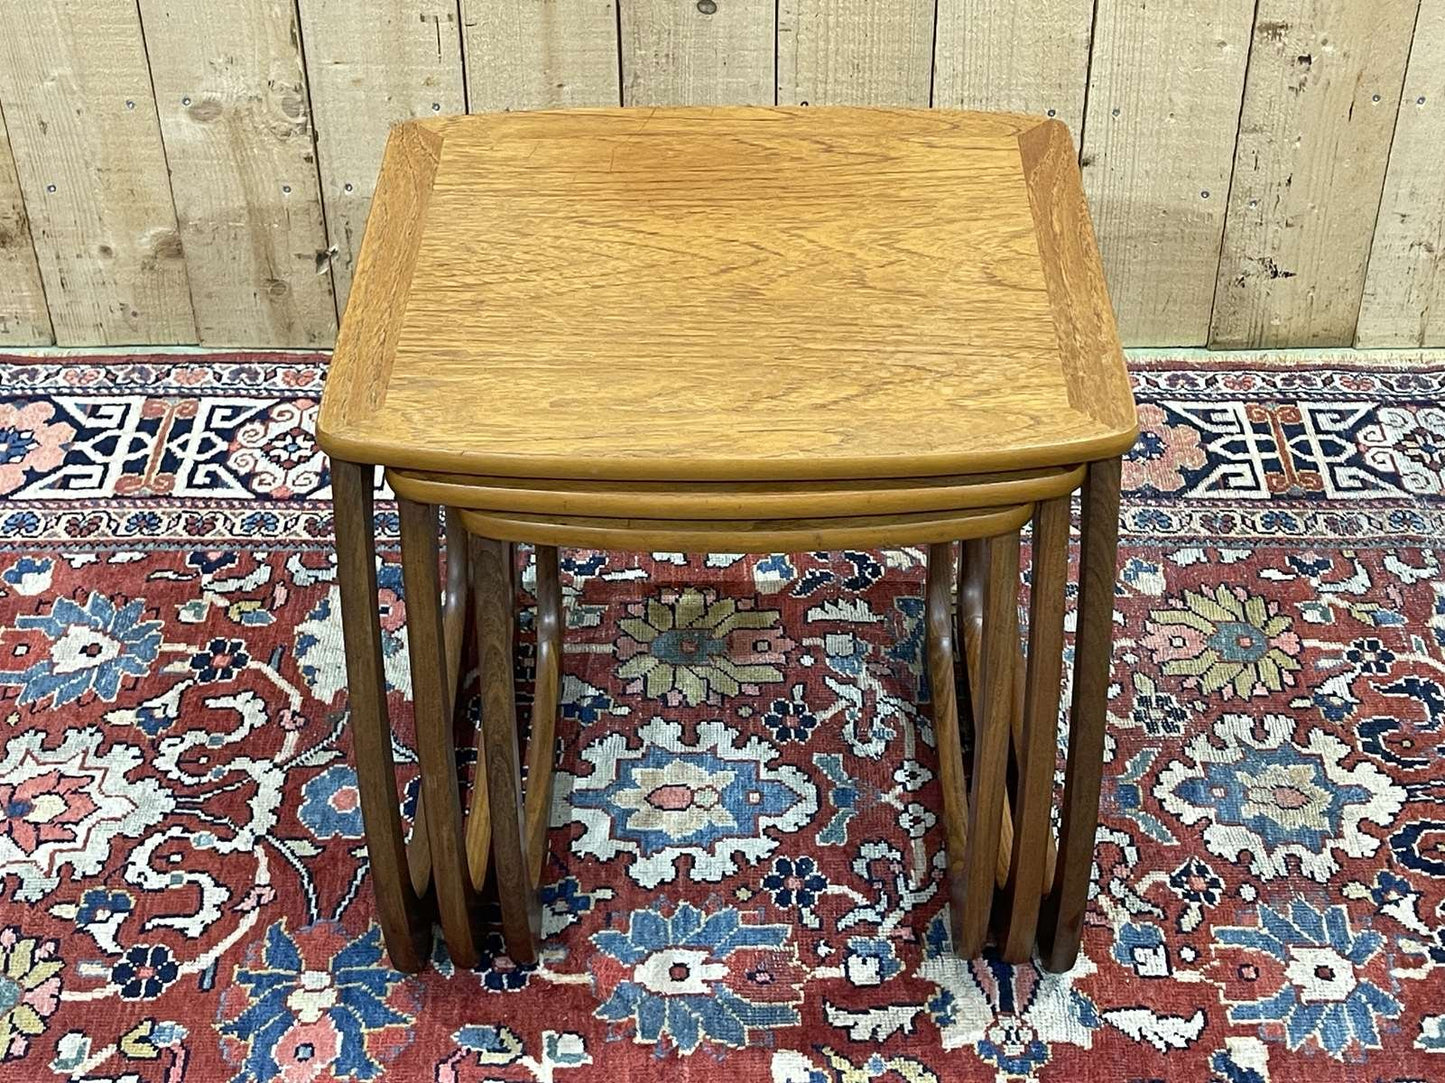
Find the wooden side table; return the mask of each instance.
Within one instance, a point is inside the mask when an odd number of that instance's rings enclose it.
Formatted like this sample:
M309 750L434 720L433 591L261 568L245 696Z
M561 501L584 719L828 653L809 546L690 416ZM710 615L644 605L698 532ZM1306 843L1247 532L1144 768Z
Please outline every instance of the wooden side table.
M955 946L969 956L982 949L996 890L1003 891L1000 949L1007 960L1027 959L1037 934L1045 965L1066 969L1076 956L1092 860L1109 673L1121 455L1136 437L1134 406L1069 137L1061 123L1016 115L904 110L729 108L520 113L414 122L393 130L324 398L318 434L333 463L338 557L358 770L380 921L395 965L422 966L433 903L456 961L476 960L476 894L489 874L498 886L509 953L532 958L563 619L555 572L556 546L761 552L928 543L927 623ZM375 464L399 494L424 804L410 854L402 844L380 660L370 499ZM512 542L538 545L541 742L529 746L529 793L522 792L511 682ZM1070 738L1056 861L1050 825L1071 491L1083 489L1079 619ZM481 656L485 784L462 809L449 730L464 625L471 620ZM1018 651L1018 529L1032 518L1034 563L1027 660ZM448 582L440 582L437 507L447 510ZM962 758L958 715L974 725L972 764ZM956 650L969 674L955 698L952 675ZM961 572L950 554L964 540Z

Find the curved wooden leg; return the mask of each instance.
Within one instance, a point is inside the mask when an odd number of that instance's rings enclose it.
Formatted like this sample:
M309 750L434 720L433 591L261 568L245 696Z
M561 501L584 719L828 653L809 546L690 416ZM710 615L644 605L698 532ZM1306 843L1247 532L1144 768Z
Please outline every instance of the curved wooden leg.
M528 749L524 823L530 883L536 888L541 884L551 810L555 761L555 729L560 687L562 640L565 624L556 546L537 546L535 551L537 611L535 628L537 637L535 687Z
M448 673L448 648L441 602L437 508L400 499L399 506L417 741L436 896L442 928L453 963L462 967L475 967L481 960L476 899L464 859L465 846L454 742L454 673Z
M467 864L474 890L480 892L484 891L489 872L491 856L491 812L484 742L479 735L466 828L466 844ZM465 602L461 607L461 620L471 620L473 634L476 628L475 585L475 568L477 560L476 541L464 531L458 515L456 531L448 534L448 551L451 560L458 549L464 556L458 556L461 579L459 586ZM461 668L461 645L464 629L459 626L457 666ZM449 573L449 591L452 578Z
M951 933L955 944L963 942L963 917L967 903L965 887L968 832L968 807L954 674L955 642L952 615L953 546L945 543L932 545L929 550L926 592L927 661L930 679L933 722L943 797Z
M1056 972L1071 969L1078 953L1087 901L1096 833L1112 649L1114 595L1117 572L1117 551L1121 464L1118 458L1090 464L1083 491L1079 597L1073 692L1060 839L1060 862L1040 923L1040 951L1046 967Z
M1015 673L1024 683L1021 724L1015 735L1018 770L1011 866L1005 893L1007 916L1001 956L1008 962L1023 963L1031 959L1052 838L1051 815L1063 647L1063 615L1067 569L1070 499L1066 496L1039 503L1033 523L1029 637L1030 643L1026 669Z
M340 592L354 755L378 918L391 962L399 970L413 972L423 969L431 949L430 917L414 886L402 834L384 676L377 596L372 483L373 467L333 460L331 465L337 557L337 579ZM425 831L415 833L413 846L427 847Z
M512 643L514 599L511 547L505 542L472 538L472 565L476 635L479 659L482 706L482 745L490 812L490 858L501 909L502 929L508 955L520 965L536 962L540 929L540 898L528 872L524 806L518 750Z
M980 954L986 937L993 900L1007 782L1007 765L1013 697L1013 674L1017 653L1017 611L1019 536L1016 532L989 539L987 577L984 587L983 620L975 719L976 730L971 786L965 903L960 939L954 942L959 954L969 959Z
M963 542L959 578L958 622L960 648L963 652L966 699L960 709L961 729L971 735L976 735L977 706L982 698L981 673L982 634L989 558L989 538ZM1007 791L1005 790L995 866L995 885L1000 891L1007 885L1013 849L1013 812ZM1020 723L1023 699L1021 681L1015 679L1011 728L1015 742L1021 740ZM1021 677L1021 666L1016 662L1015 677ZM1015 640L1018 626L1015 621Z

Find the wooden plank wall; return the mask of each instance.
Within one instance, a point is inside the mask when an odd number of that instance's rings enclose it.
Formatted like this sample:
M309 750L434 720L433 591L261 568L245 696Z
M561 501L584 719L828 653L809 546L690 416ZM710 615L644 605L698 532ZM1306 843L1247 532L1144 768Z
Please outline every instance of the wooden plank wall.
M396 122L419 117L466 112L466 101L458 7L455 0L369 0L367 18L357 18L354 0L300 0L301 33L305 43L308 81L337 312L343 313L389 128Z
M1437 162L1445 137L1445 0L1052 0L372 0L362 18L350 0L36 0L0 5L0 346L153 343L312 347L330 344L345 303L388 128L413 116L561 106L684 104L896 105L1021 110L1061 118L1074 134L1122 331L1130 344L1182 346L1445 346L1445 196Z
M0 101L56 340L62 344L109 345L197 342L185 257L177 224L138 10L133 0L49 0L40 4L0 4Z

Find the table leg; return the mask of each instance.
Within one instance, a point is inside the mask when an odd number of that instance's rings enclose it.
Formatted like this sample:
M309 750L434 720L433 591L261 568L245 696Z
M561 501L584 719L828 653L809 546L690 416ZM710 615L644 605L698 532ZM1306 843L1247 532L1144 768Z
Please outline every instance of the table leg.
M927 660L931 689L932 715L943 800L952 942L962 943L963 921L967 900L965 891L968 832L968 810L954 669L956 646L952 613L953 546L946 543L930 545L927 570L926 603Z
M533 704L527 757L527 771L524 818L529 880L534 887L540 887L546 853L547 833L550 821L555 763L555 731L560 687L562 640L565 623L556 547L538 545L535 550L537 611L536 622L536 666Z
M467 869L454 740L454 693L450 683L441 598L437 508L400 499L399 512L418 757L428 817L427 824L438 910L449 953L455 965L471 969L481 961L477 914L478 905Z
M502 929L508 955L518 964L536 962L540 929L540 897L528 873L524 804L518 751L513 658L513 619L515 596L510 545L504 542L472 538L472 563L475 618L481 689L483 758L490 812L491 864L501 910Z
M1117 551L1121 464L1117 458L1090 464L1083 491L1079 597L1073 692L1060 839L1061 861L1040 921L1040 952L1047 968L1056 972L1071 969L1078 954L1092 868L1097 821L1112 652L1114 594L1117 574Z
M966 540L961 547L958 606L959 647L964 664L964 678L960 686L959 710L961 731L972 741L976 738L978 710L976 705L982 702L981 649L989 558L989 538ZM1005 788L1000 824L995 874L995 887L1001 891L1008 882L1013 846L1013 815L1008 792ZM1016 679L1011 712L1011 740L1016 747L1020 741L1022 712L1021 662L1015 662ZM1017 625L1015 621L1013 638L1017 640Z
M337 578L340 591L354 755L378 918L392 964L401 971L416 972L423 968L430 952L431 928L428 914L413 885L401 828L383 664L377 591L371 466L333 460L331 465L337 557ZM424 832L412 842L414 847L428 846Z
M1013 672L1017 654L1016 632L1018 589L1019 534L1015 532L989 539L987 575L984 586L983 623L975 717L976 730L973 757L967 862L966 900L962 922L962 934L954 948L967 959L979 956L987 933L995 886L1005 794L1013 696Z
M1009 880L1005 891L1007 921L1001 956L1011 963L1026 963L1032 955L1052 833L1051 816L1062 664L1065 590L1067 576L1070 499L1066 496L1039 503L1033 523L1029 647L1023 680L1022 725L1015 743L1019 763L1014 818L1014 834Z

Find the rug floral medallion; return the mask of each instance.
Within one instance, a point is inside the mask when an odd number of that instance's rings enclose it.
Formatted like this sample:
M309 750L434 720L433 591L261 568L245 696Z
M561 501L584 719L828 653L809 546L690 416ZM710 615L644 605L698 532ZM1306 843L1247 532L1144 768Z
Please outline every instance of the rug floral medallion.
M737 556L564 552L567 629L558 779L544 894L547 939L538 967L513 966L494 935L484 967L458 972L439 945L428 973L408 978L390 969L374 921L348 728L326 462L313 441L323 356L194 354L0 361L0 1080L183 1083L344 1080L760 1080L784 1083L1000 1080L1398 1083L1445 1079L1445 372L1411 358L1362 368L1347 354L1281 365L1248 355L1134 359L1144 435L1127 461L1107 761L1083 958L1066 974L955 957L948 942L937 768L924 667L921 550ZM382 492L380 605L407 822L416 798L396 517Z

